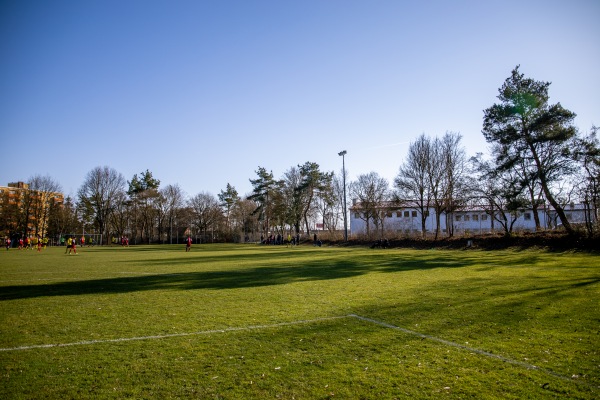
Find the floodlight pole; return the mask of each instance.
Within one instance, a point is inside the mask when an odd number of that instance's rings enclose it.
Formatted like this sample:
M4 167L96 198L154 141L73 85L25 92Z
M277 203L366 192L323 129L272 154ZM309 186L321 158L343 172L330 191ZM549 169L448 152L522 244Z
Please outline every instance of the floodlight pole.
M347 241L348 239L347 218L346 194L345 168L345 156L347 153L346 149L342 151L337 154L342 157L343 161L343 167L342 171L343 175L343 203L344 211L343 209L344 225L344 240Z

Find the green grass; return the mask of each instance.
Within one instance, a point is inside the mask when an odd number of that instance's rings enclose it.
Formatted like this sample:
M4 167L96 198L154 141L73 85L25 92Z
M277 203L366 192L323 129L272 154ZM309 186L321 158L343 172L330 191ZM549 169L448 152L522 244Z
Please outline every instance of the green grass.
M197 245L187 254L182 246L99 247L79 249L79 255L64 255L64 248L49 248L43 252L10 250L0 252L0 399L52 398L171 398L248 399L253 398L312 399L340 398L363 399L428 398L572 398L591 399L600 397L600 256L588 253L555 253L538 250L516 251L376 250L361 248L268 247L251 245Z

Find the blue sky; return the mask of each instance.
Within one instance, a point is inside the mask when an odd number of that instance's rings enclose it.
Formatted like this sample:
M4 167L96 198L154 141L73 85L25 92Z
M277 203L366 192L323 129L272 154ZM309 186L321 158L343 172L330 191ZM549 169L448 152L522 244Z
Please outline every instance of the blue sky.
M499 88L517 64L527 77L550 82L550 99L577 113L576 124L584 133L600 121L600 1L354 1L350 0L292 1L162 1L148 0L60 1L0 1L0 186L39 174L51 176L61 184L66 195L75 195L89 169L108 164L129 179L148 168L163 185L177 183L190 197L204 190L216 195L230 183L242 194L249 193L258 165L273 171L277 179L292 166L315 161L326 171L341 171L342 160L336 153L347 149L346 166L351 178L373 171L392 181L405 156L408 144L422 134L441 137L446 131L461 132L468 156L488 149L481 132L483 110L495 103Z

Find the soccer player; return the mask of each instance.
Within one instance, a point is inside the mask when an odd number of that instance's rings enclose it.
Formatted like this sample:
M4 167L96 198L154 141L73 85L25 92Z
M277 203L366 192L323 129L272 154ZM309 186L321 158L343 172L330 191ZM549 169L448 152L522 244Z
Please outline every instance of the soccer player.
M77 254L76 249L76 243L77 241L75 237L73 237L69 240L71 240L71 247L69 249L69 255L71 254L71 250L73 251L75 255Z

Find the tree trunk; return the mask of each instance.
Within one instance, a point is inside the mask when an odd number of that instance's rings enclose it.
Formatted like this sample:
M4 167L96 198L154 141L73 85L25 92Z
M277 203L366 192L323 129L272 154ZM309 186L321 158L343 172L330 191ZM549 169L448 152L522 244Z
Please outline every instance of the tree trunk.
M435 239L433 240L437 240L439 236L440 230L440 226L441 222L440 217L440 209L436 209L436 226Z
M530 150L534 158L539 174L540 182L544 193L546 198L555 210L563 225L563 226L569 235L574 234L574 230L571 225L567 218L563 208L558 203L554 198L548 186L546 175L538 155L535 148L531 143L529 146Z

